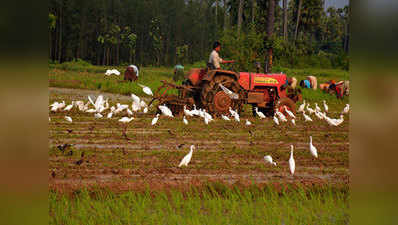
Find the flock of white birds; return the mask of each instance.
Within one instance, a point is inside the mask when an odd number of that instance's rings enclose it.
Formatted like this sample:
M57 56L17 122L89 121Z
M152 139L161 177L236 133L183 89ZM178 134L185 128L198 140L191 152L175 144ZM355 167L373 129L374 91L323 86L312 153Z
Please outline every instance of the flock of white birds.
M106 109L110 111L105 116L109 119L125 111L129 117L123 117L118 120L120 122L126 124L130 123L134 118L134 113L139 112L148 113L148 105L135 94L131 94L132 101L131 110L129 105L117 103L116 105L110 107L108 100L101 95L99 95L94 101L89 95L87 104L82 101L74 101L70 104L66 105L65 101L59 102L54 102L51 106L50 112L69 111L74 107L78 108L79 111L86 113L92 113L96 119L100 119L104 117ZM314 120L309 116L313 114L320 120L324 120L331 126L338 126L344 122L344 114L348 113L350 109L349 103L347 104L341 113L340 117L336 119L327 116L328 110L328 106L325 100L323 101L324 113L316 102L314 109L310 108L310 104L305 102L305 99L298 109L296 113L302 113L305 122L311 122ZM184 105L183 114L184 112L183 122L186 126L189 123L187 118L192 117L201 117L206 125L215 120L205 109L197 109L195 105L193 105L193 109L189 110ZM276 125L280 125L280 122L288 122L289 119L293 125L297 125L295 121L297 118L285 105L284 109L286 114L283 113L276 110L273 120ZM230 108L229 109L230 115L221 115L222 120L240 122L240 116L238 112ZM178 166L187 166L191 160L195 146L191 145L189 153L183 158ZM165 105L159 105L158 108L162 115L173 118L174 117L171 110ZM293 155L294 148L292 144L289 162L289 166L291 174L294 175L295 169L295 161ZM309 146L309 151L313 157L318 158L317 148L312 144L312 138L310 135ZM152 90L148 87L144 85L138 84L142 88L144 93L150 96L153 96ZM263 158L268 163L275 166L278 164L272 160L272 156L268 155ZM256 107L255 112L260 119L266 119L265 115ZM158 122L160 114L156 114L151 123L152 126ZM65 116L65 120L72 123L73 119L69 116ZM251 126L252 124L247 118L244 125ZM233 98L236 98L233 92L228 94Z

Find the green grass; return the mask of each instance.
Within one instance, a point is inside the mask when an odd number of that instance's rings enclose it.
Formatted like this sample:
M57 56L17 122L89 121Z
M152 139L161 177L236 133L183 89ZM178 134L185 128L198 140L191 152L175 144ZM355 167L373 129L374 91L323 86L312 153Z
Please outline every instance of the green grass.
M123 74L126 67L107 67L110 68L115 68L122 72L120 76L113 75L107 76L104 74L107 68L103 67L99 67L101 72L99 73L87 72L68 70L62 70L62 67L58 68L56 67L49 70L49 86L52 87L75 88L81 89L98 90L105 92L115 93L127 95L134 93L141 96L146 95L142 92L142 88L136 84L139 83L150 87L154 91L160 86L162 85L161 80L172 81L172 74L173 72L171 68L145 68L140 71L138 82L123 82Z
M249 187L242 190L236 188L232 189L220 184L215 184L193 189L184 192L175 190L156 192L128 192L117 194L106 191L97 191L93 192L83 191L76 193L72 196L49 192L49 208L50 224L177 224L255 224L349 224L348 206L349 196L347 188L340 188L322 187L307 189L299 187L278 191L273 187L269 186L261 188L255 187Z
M103 92L117 93L127 95L134 93L140 96L146 95L142 92L142 88L137 85L137 83L122 82L123 78L124 67L85 66L78 64L75 67L65 63L63 64L50 64L49 77L49 87L55 87L76 88L94 90L99 90ZM296 77L299 81L307 76L312 75L318 77L318 84L328 81L332 79L337 80L345 80L349 79L349 75L348 71L342 70L320 69L291 69L279 67L274 67L274 73L283 72L287 74L287 75ZM162 83L159 81L164 80L172 82L173 68L159 67L145 67L140 69L138 83L140 83L150 87L154 92ZM304 89L303 98L312 101L319 101L324 100L340 103L344 103L348 102L348 98L346 98L342 101L336 99L334 95L324 93L319 90L315 91ZM105 71L110 68L116 68L122 73L119 77L114 75L108 76L104 75ZM186 72L195 65L187 65L184 71ZM177 93L173 90L169 90L168 93L173 94Z

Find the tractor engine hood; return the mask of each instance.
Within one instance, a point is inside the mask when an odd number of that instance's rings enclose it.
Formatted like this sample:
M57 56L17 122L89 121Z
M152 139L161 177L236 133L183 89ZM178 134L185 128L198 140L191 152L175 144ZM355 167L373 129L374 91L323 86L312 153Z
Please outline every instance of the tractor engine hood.
M265 87L269 86L273 87L277 87L279 91L281 86L285 84L287 79L286 74L280 74L282 73L274 74L266 74L258 73L244 72L240 72L239 80L239 84L246 90L255 90L257 86L258 87Z

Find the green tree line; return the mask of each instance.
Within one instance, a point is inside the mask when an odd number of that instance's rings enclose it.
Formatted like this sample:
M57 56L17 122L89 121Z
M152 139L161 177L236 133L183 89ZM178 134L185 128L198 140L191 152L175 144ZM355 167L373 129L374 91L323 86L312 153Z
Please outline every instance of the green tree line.
M226 58L237 59L241 69L250 69L255 61L265 64L273 59L276 64L295 67L304 64L348 68L349 32L349 6L342 9L331 8L324 10L324 0L183 0L50 0L49 15L49 61L60 63L77 59L81 59L96 65L117 65L131 63L139 65L169 66L178 63L193 63L199 61L206 61L211 50L212 43L216 40L221 40L223 45L221 55Z

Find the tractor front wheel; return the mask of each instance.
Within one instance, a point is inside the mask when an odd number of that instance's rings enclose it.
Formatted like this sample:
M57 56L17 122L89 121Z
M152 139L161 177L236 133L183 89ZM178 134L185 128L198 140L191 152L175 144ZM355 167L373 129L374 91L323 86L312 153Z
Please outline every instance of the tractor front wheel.
M221 114L227 114L229 111L229 107L240 112L242 106L241 101L242 95L243 97L243 92L240 86L236 80L231 77L224 75L219 75L214 77L214 79L206 83L202 86L201 97L202 106L207 109L209 113L220 115ZM238 94L240 99L236 100L231 99L220 87L219 84L221 84L233 92Z

